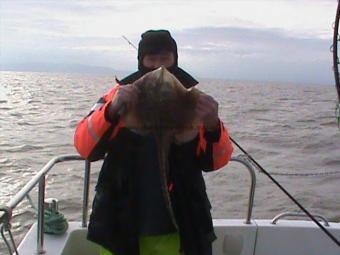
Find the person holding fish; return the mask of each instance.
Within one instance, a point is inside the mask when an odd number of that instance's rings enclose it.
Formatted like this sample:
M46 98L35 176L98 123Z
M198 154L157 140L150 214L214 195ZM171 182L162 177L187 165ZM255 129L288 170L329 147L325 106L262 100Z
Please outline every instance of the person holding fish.
M177 44L167 30L149 30L142 34L138 49L138 71L117 82L116 86L96 103L89 114L78 124L75 134L75 146L82 157L91 161L105 158L98 178L88 231L88 239L100 245L102 254L129 255L163 254L212 255L212 243L216 238L212 224L211 209L202 173L219 169L226 165L231 157L233 148L226 128L218 116L218 103L210 96L196 89L198 82L190 75L178 66Z

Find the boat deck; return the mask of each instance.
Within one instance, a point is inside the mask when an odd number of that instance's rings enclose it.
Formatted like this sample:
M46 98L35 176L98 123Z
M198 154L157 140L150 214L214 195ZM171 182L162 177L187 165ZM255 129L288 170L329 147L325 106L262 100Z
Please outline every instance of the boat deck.
M213 244L213 255L220 255L301 255L305 254L312 255L340 255L340 248L327 237L314 223L309 221L289 220L282 220L275 224L270 220L252 220L250 224L246 224L244 220L237 220L219 219L214 221L215 231L218 238ZM99 246L87 240L86 239L87 229L81 227L81 222L70 222L68 231L65 234L60 236L44 235L44 251L49 255L99 255ZM32 254L36 251L37 229L37 225L34 224L18 248L19 254ZM340 223L329 223L328 229L335 237L340 238Z
M340 255L340 245L336 244L340 237L340 223L329 223L322 215L313 215L313 221L296 220L296 218L307 217L303 213L283 213L277 216L272 220L264 220L252 219L252 212L256 180L255 170L245 155L240 155L230 160L243 164L249 172L251 181L250 186L247 213L245 219L214 219L214 226L217 237L213 244L213 255L220 255ZM38 200L38 209L37 222L31 228L19 246L18 251L20 255L44 254L53 255L99 255L99 246L86 239L87 232L89 192L90 168L90 162L85 161L83 200L82 221L69 223L69 228L65 234L58 236L43 234L44 214L45 207L51 200L45 198L45 178L54 165L60 162L84 159L76 155L61 155L52 159L17 193L6 206L0 208L0 226L10 229L12 211L29 193L39 183ZM294 216L294 220L283 220L283 218ZM329 238L332 234L333 241Z

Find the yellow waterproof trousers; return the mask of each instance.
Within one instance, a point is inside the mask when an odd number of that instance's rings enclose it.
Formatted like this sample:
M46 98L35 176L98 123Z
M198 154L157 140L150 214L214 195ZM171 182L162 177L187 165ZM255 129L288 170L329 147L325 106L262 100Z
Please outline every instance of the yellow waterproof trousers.
M153 236L144 236L140 237L139 243L140 247L140 255L179 255L180 243L179 238L179 234L177 233L170 233L172 234ZM101 246L100 254L103 255L114 255L109 251L102 247Z

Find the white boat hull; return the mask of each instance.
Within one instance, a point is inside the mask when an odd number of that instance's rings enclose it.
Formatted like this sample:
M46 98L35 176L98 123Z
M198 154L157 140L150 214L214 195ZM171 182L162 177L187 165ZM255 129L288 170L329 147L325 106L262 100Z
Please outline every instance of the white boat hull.
M308 221L288 220L283 220L273 225L270 220L252 220L250 224L245 224L243 220L235 220L219 219L214 221L215 231L218 238L213 244L213 254L216 255L312 255L340 255L340 249L323 231L312 222ZM64 235L58 236L48 235L44 235L44 249L48 255L99 255L99 246L87 240L86 239L87 229L81 227L81 222L70 222L68 231ZM35 223L17 249L20 255L30 255L36 253L36 244L37 228ZM340 223L329 223L328 229L336 238L340 239Z

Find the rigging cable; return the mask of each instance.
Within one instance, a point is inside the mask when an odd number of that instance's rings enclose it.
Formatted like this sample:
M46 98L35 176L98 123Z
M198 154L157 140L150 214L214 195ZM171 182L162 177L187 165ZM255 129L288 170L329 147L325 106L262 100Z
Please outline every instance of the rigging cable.
M234 144L254 163L262 172L264 174L268 177L294 202L297 206L321 228L328 236L330 238L340 247L340 241L335 238L325 227L316 220L314 216L305 209L289 192L264 169L253 157L249 154L231 137L229 137Z
M271 175L282 176L286 176L293 177L291 176L298 177L322 177L330 175L336 175L340 174L340 169L339 171L335 171L321 172L285 172L270 172Z
M339 59L338 54L339 28L340 6L340 2L338 0L338 3L335 20L334 26L333 43L332 47L333 57L333 67L335 80L335 84L338 96L338 101L336 106L335 113L337 120L338 127L340 128L340 88L339 69Z

